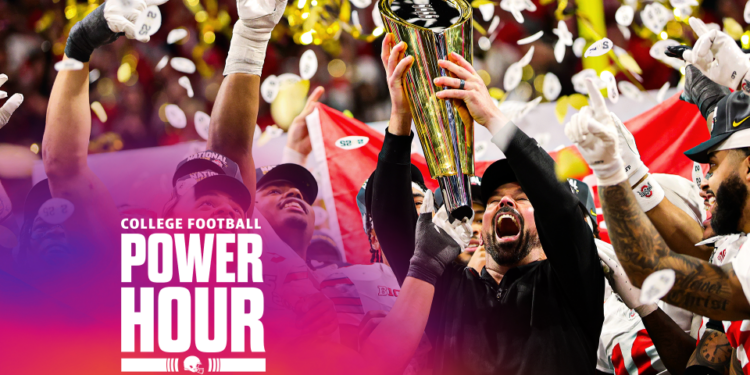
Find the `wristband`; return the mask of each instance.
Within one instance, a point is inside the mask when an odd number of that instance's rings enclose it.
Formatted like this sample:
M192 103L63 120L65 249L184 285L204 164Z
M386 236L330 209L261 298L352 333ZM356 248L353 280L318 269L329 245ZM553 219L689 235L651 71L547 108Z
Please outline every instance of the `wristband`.
M89 62L91 55L95 49L103 45L114 42L118 37L125 34L111 31L104 16L104 10L105 6L101 5L94 10L82 20L75 24L70 30L65 49L65 55L69 58L75 59L82 62Z
M665 197L665 192L658 182L649 174L643 181L636 185L633 189L637 202L644 212L647 212L656 207Z
M270 31L267 35L258 33L254 30L244 25L243 20L240 19L235 23L228 53L224 72L224 76L235 73L244 73L261 76L268 42L271 36Z
M634 308L634 311L642 318L647 316L658 309L658 308L657 304L653 303L655 304L650 304L638 306L639 307Z

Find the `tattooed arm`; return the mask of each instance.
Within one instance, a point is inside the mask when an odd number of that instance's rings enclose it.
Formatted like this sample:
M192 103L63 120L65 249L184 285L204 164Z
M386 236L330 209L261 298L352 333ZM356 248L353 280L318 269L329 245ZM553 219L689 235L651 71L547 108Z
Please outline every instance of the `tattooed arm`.
M693 257L678 254L670 250L661 236L640 208L627 181L614 186L600 186L599 193L611 241L620 262L634 285L640 287L647 276L656 271L666 269L673 269L676 274L675 285L663 300L668 303L717 320L742 320L750 317L750 307L737 277L731 264L718 267Z
M716 330L707 329L689 360L686 368L695 368L708 373L709 369L715 371L712 373L728 374L730 370L730 364L733 357L733 351L724 333Z

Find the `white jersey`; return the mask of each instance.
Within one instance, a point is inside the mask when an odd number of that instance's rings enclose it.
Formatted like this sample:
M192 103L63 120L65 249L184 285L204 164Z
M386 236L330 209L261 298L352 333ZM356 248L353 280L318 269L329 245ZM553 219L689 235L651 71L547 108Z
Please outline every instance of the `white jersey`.
M715 265L720 266L731 263L734 270L739 280L746 297L750 301L750 251L748 248L750 245L745 234L733 234L731 235L714 237L703 242L700 244L715 243L715 249L709 261ZM736 349L736 354L745 375L750 375L750 358L746 352L750 345L750 320L744 320L740 321L722 321L726 336L731 346ZM699 339L705 331L708 319L704 317L699 333ZM747 348L744 344L748 344Z
M604 304L604 321L597 351L597 370L618 375L641 375L668 374L639 315L622 302L617 294L611 292L606 298ZM658 305L669 316L686 332L690 331L693 314L687 311L667 304L660 301ZM612 257L616 256L610 244L597 240L597 247ZM605 291L612 289L606 284Z
M330 273L320 285L321 291L334 302L339 318L340 324L347 324L358 326L367 311L377 310L390 311L400 291L400 286L391 268L381 263L376 263L369 265L354 265L340 268L336 271Z

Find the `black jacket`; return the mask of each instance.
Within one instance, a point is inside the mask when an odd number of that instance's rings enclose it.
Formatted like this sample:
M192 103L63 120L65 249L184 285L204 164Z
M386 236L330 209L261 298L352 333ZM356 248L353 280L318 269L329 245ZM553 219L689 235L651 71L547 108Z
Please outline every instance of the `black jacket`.
M597 347L603 319L604 279L592 234L578 207L578 201L567 186L556 179L553 160L534 140L518 129L509 144L505 154L521 186L535 209L535 223L547 259L512 269L504 276L499 286L484 269L481 274L454 264L448 267L437 284L426 332L433 343L433 362L437 374L593 374L595 369ZM387 133L374 177L372 215L379 242L399 282L403 282L414 250L414 234L417 218L410 186L410 153L412 136L397 136Z

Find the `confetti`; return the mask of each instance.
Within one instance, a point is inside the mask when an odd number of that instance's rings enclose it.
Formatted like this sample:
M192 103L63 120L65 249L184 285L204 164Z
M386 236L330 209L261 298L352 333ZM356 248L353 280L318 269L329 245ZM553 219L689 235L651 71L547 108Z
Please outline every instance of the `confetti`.
M675 281L676 275L674 270L670 269L664 269L653 273L650 275L643 281L641 290L640 301L643 304L652 304L658 302L662 297L666 296L673 286Z
M98 69L94 69L89 72L89 83L92 83L98 80L99 79L101 74L99 70Z
M524 18L521 11L526 10L532 12L536 11L536 7L531 1L525 0L502 0L500 3L500 8L511 13L515 19L519 23L524 23Z
M645 26L655 34L659 34L661 32L668 21L673 19L673 13L661 4L657 3L652 3L645 6L641 13L641 18Z
M582 56L586 43L585 39L581 37L578 37L574 42L572 47L573 51L573 52L578 59Z
M167 37L167 43L169 44L173 44L179 41L188 36L188 32L186 29L182 28L178 28L170 31Z
M478 45L482 50L487 51L491 48L491 40L484 36L481 36L478 41Z
M568 110L569 105L567 96L562 96L564 97L559 97L555 103L555 114L557 119L560 124L562 124L564 120Z
M521 81L522 75L522 70L524 66L529 64L533 56L534 50L534 46L531 46L529 50L518 62L511 64L505 73L503 82L505 91L509 92L516 88Z
M621 25L617 25L619 29L625 40L629 40L631 36L631 34L630 29L626 27Z
M483 21L485 22L489 22L492 18L494 14L495 5L494 3L490 3L488 4L484 4L479 6L478 8L482 16Z
M603 55L612 49L613 45L612 41L608 38L604 38L589 46L584 55L584 58L590 56L594 57Z
M176 128L181 128L179 129L185 128L187 124L186 115L178 106L173 104L168 104L165 109L165 114L170 125Z
M487 31L488 34L493 34L496 29L500 24L500 17L496 15L493 19Z
M594 82L598 89L602 89L606 87L604 82L600 79L599 79L598 75L594 69L585 69L580 72L572 76L571 80L574 85L574 90L579 93L586 94L587 90L585 83L585 78L591 78Z
M189 78L185 76L183 76L178 79L178 84L184 88L186 89L188 97L193 98L194 94Z
M632 99L639 102L642 101L643 97L642 93L635 85L628 81L621 81L617 83L619 89L625 97Z
M730 17L725 17L723 20L724 28L724 32L735 40L739 40L742 36L744 31L742 26L736 21Z
M532 109L538 105L538 104L543 98L540 96L529 102L525 102L516 100L507 100L498 105L498 107L505 116L511 121L518 121L523 117Z
M600 79L605 83L607 90L607 95L611 103L616 103L619 99L619 93L617 87L615 76L609 71L604 70L600 75Z
M549 72L545 74L543 85L543 94L546 99L551 102L557 99L560 93L562 88L559 79L555 74Z
M572 34L568 29L565 21L559 20L557 28L553 29L553 33L558 36L559 39L568 46L572 46L573 43Z
M162 23L162 17L159 9L157 5L152 5L145 9L137 18L135 23L135 27L139 36L152 36L159 30Z
M660 103L664 101L666 95L669 88L670 88L670 84L669 82L665 82L664 84L659 90L656 98L658 103Z
M615 19L618 25L626 27L630 26L633 20L634 16L634 8L628 5L623 5L617 9L615 15Z
M699 189L700 189L703 177L702 168L702 167L699 163L695 162L692 171L692 177L694 182L695 182Z
M485 154L488 149L488 145L487 141L476 141L474 147L475 149L474 154L476 159L480 158Z
M698 1L694 0L670 0L670 4L671 4L673 8L682 8L686 7L697 6L699 5Z
M194 116L194 124L196 131L199 136L205 140L208 140L209 134L210 116L204 112L200 111L197 111Z
M7 92L4 91L0 91L0 99L4 99L7 98L8 95Z
M260 88L261 94L264 100L268 103L272 103L276 97L278 93L279 89L279 82L278 78L274 75L270 75L265 79Z
M59 62L54 65L55 71L59 71L80 70L83 69L84 64L77 60L72 58L68 58Z
M555 59L558 63L562 63L563 59L564 59L566 46L562 40L558 40L555 45L554 49L554 53Z
M92 110L100 121L103 123L107 122L108 117L106 112L103 107L101 103L97 101L93 101L90 106Z
M318 68L318 62L317 57L313 50L306 50L302 55L300 59L300 75L302 79L308 79L312 78L315 74Z
M354 6L358 8L363 9L367 8L371 3L371 0L351 0L351 2Z
M271 125L266 127L265 131L263 132L258 140L257 144L258 148L263 146L273 139L281 136L284 132L284 130L275 125Z
M169 57L165 55L159 62L156 66L155 69L156 72L158 72L162 70L167 64L169 61Z
M51 198L42 204L39 209L38 214L45 222L55 225L63 223L71 217L75 210L74 205L68 200L61 198Z
M170 64L172 68L180 72L187 74L191 74L195 72L196 68L195 64L190 60L185 58L179 57L175 57L171 59Z
M377 27L383 28L384 26L383 21L382 23L382 18L379 11L378 6L374 6L372 12L372 14L373 24Z
M558 152L555 167L556 175L559 181L565 181L569 178L580 178L590 173L588 166L579 154L570 148L563 148Z
M353 150L365 146L369 141L369 137L363 136L348 136L339 139L335 141L335 145L340 148L346 150Z
M743 16L746 23L750 23L750 0L746 3L746 4L744 8Z
M531 43L539 39L543 36L544 32L540 31L528 37L518 40L517 43L519 45L523 45Z

